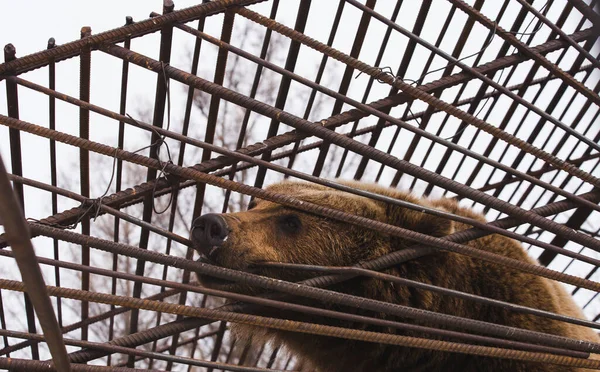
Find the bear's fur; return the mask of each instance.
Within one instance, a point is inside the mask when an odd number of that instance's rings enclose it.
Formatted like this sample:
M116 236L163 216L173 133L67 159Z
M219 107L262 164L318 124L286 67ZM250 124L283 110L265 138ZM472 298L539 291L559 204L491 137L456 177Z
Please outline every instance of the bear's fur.
M313 215L262 200L256 200L249 211L222 215L229 229L227 241L209 257L217 264L225 267L244 270L254 263L268 261L335 266L351 266L415 244L398 237L391 237L372 230ZM252 334L254 342L268 341L281 342L302 361L311 365L310 370L331 371L579 371L565 367L442 352L264 329L238 325L233 329L240 334ZM553 281L454 253L438 252L399 265L385 272L405 278L556 313L582 318L582 314L562 285ZM499 308L368 278L356 278L329 288L336 291L443 313L583 340L600 341L596 333L587 328L531 315L512 312ZM268 187L269 191L292 196L298 199L439 237L472 227L467 225L313 184L297 182L283 182ZM341 182L354 187L486 222L483 216L460 206L450 199L430 200L415 197L397 190L356 182ZM517 241L498 235L491 235L466 243L470 246L534 264ZM262 315L382 332L394 332L389 329L364 325L265 308L260 310ZM299 303L364 315L403 321L390 316L302 299ZM290 281L305 279L305 275L286 270L263 269L257 273ZM428 335L395 331L399 334L424 337Z

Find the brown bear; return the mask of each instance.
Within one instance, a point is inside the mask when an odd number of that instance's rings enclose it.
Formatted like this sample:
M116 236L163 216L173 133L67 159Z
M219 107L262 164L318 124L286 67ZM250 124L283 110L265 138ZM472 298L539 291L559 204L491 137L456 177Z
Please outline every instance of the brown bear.
M404 239L304 212L256 198L245 212L205 215L195 221L191 236L195 247L209 262L228 268L243 270L264 261L333 266L351 266L415 244ZM306 365L311 365L308 370L325 371L576 371L566 367L403 347L234 325L232 329L240 335L250 334L256 342L272 341L283 344ZM387 273L421 282L579 318L584 316L560 283L458 254L440 251L393 267ZM336 291L417 308L583 340L600 341L596 333L588 328L473 302L432 292L388 283L380 280L358 277L329 288ZM288 195L301 200L438 237L472 227L464 224L314 184L299 182L283 182L269 186L268 191ZM427 200L396 190L353 181L339 181L345 185L486 222L482 215L461 207L451 199ZM498 235L491 235L466 243L471 246L523 261L534 263L517 241ZM426 335L324 318L265 308L260 311L260 315L382 332L395 332L399 334L422 337ZM302 299L297 303L393 320L404 321L388 315L380 314ZM253 272L289 281L303 280L308 275L292 271L263 268ZM204 286L216 286L218 280L198 275ZM248 293L259 293L248 288Z

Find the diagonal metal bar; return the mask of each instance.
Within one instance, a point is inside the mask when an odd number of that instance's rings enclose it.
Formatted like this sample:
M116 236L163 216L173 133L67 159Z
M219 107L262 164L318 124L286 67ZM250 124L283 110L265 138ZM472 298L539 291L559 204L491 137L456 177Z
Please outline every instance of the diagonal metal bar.
M244 6L264 1L265 0L217 0L203 3L202 4L183 9L154 18L145 20L94 35L87 39L70 42L51 49L25 56L0 65L0 81L11 75L17 75L45 66L52 60L56 62L79 55L84 47L88 46L92 49L97 49L101 44L122 42L128 38L134 38L157 31L166 26L178 21L187 22L198 18L203 15L211 15L225 11L229 7L235 5Z
M139 197L151 192L155 187L157 191L169 189L172 184L161 178L157 181L148 182L114 194L103 199L104 203L118 208L135 203ZM239 152L254 156L262 154L266 149L275 149L305 138L308 134L292 131L272 138L261 143L249 146L240 150ZM427 84L421 87L424 91L434 92L468 81L473 77L465 73L459 73L449 77ZM478 67L477 68L481 73L489 73L518 63L526 59L519 55L510 55ZM334 128L366 115L363 111L354 109L326 120L326 128ZM54 224L69 224L81 218L82 210L78 208L74 208L50 217L42 221ZM397 105L405 102L410 98L406 93L400 93L398 95L378 100L369 105L376 109L381 109L393 105ZM212 171L232 164L232 160L226 157L219 157L209 161L205 164L196 165L197 169L205 171ZM533 48L542 53L548 53L567 46L566 42L559 40L554 40ZM576 41L586 40L595 35L593 29L587 29L570 35Z
M43 331L46 336L48 345L55 365L62 371L67 372L71 370L69 361L56 317L52 305L30 238L28 227L9 181L4 164L0 155L0 208L8 242L10 243L24 284Z
M133 188L105 197L103 201L108 205L119 207L148 193L155 189L158 191L170 188L172 184L160 178L155 185L154 181L138 185ZM262 154L265 150L279 148L307 137L307 134L293 131L285 133L264 141L239 150L240 152L253 156ZM448 88L471 80L472 76L466 73L458 73L449 77L429 83L420 88L429 93ZM526 59L518 54L502 58L477 67L478 71L485 73L490 73L506 67L515 65ZM368 115L360 110L353 109L337 116L326 119L326 128L334 128ZM81 210L77 207L57 215L49 217L46 222L58 224L67 224L72 223L81 217ZM380 110L389 106L399 105L409 100L410 96L405 93L400 94L375 101L370 104L373 108ZM206 164L197 164L198 169L209 172L232 164L231 159L224 157L209 160ZM566 42L559 40L554 40L533 48L543 54L551 52L567 46ZM576 41L585 40L595 36L593 29L587 29L570 35Z
M217 187L226 188L245 194L267 200L293 208L301 210L372 229L388 235L400 236L408 240L421 242L435 248L454 252L500 264L521 271L592 289L600 288L598 283L550 270L546 268L490 253L443 239L437 238L362 217L348 214L344 212L316 205L293 198L224 179L208 174L202 173L192 168L182 168L172 164L163 165L160 161L86 140L63 133L57 133L47 129L0 115L0 122L16 127L20 130L35 133L41 136L53 138L58 141L86 148L91 151L106 155L111 155L143 166L161 169L178 176L208 183ZM594 249L599 242L592 238L571 230L531 212L523 211L519 215L525 216L529 223L538 224L543 228L559 231L567 236L572 236L581 241L587 246Z
M600 32L600 16L595 10L582 0L568 0L569 4L570 3L578 10L588 19L592 22L595 28ZM598 5L595 6L598 7Z
M422 348L434 350L459 352L467 354L484 355L496 357L513 358L565 365L571 365L592 368L600 368L600 361L547 354L538 354L531 352L503 349L457 343L374 332L357 330L318 324L306 323L291 320L272 318L247 314L243 314L217 309L200 308L134 298L48 286L48 292L53 295L79 300L86 299L100 303L113 304L154 311L159 310L170 313L215 320L224 320L274 329L350 339L401 346ZM24 291L22 283L8 280L0 280L0 287L14 291ZM570 340L562 337L546 335L545 338L552 339L556 342ZM577 349L583 348L575 340L571 339L570 345ZM536 334L536 332L516 330L516 333ZM502 326L496 325L496 329L504 331Z
M511 33L505 30L490 20L482 14L461 0L448 0L464 12L470 17L476 18L482 25L491 30L495 29L498 35L515 47L522 53L532 59L557 76L574 89L593 101L600 106L600 96L589 89L550 61L522 42Z
M574 241L594 249L600 249L600 242L587 236L562 227L558 224L530 213L519 207L489 196L479 191L442 176L399 159L384 152L373 148L327 129L321 125L310 122L278 109L202 79L170 66L162 66L157 62L132 51L128 51L118 46L105 46L104 50L114 55L127 59L131 62L153 70L161 69L173 79L192 85L211 94L216 94L229 101L244 107L250 107L256 112L271 118L275 118L301 131L305 131L362 155L370 157L384 164L440 186L508 214L520 218L524 218L533 224L558 234L562 234ZM582 179L591 181L595 184L600 182L596 177L573 166L535 147L535 155L574 175L580 175ZM515 142L527 145L521 147L529 149L534 147L511 136ZM15 123L9 118L3 119L5 123ZM173 168L173 164L165 164L165 169ZM247 9L236 9L242 14ZM502 137L506 132L496 133ZM444 104L444 108L448 109L448 104ZM226 182L220 178L218 182Z
M518 95L512 92L490 78L465 64L424 40L413 34L379 14L367 8L355 0L345 0L365 12L367 12L384 23L393 27L398 31L412 39L417 39L421 45L436 52L440 56L464 70L474 75L475 77L505 94L515 101L531 110L582 141L592 148L600 152L600 146L545 112L545 111L530 103ZM521 47L516 48L522 52L524 48L528 51L525 55L532 56L538 63L547 68L568 84L588 97L598 104L600 104L600 97L582 84L575 80L572 76L561 70L555 65L550 62L543 56L526 46L511 33L504 30L490 20L486 18L474 8L459 0L449 0L456 6L458 2L464 6L458 8L464 11L467 6L469 10L467 14L472 15L477 14L478 19L485 18L486 22L485 25L491 30L495 30L498 34ZM399 88L412 95L409 90L401 87ZM471 121L465 120L465 122L474 125ZM473 117L475 116L462 112L468 116ZM389 79L391 83L396 79ZM403 82L403 85L411 86Z
M484 121L428 94L420 88L412 86L383 72L379 68L371 66L323 44L305 35L295 31L246 8L236 8L237 12L247 18L295 40L299 40L308 47L327 54L343 63L354 65L356 69L375 77L406 92L416 99L421 100L462 120L486 132L543 160L548 162L589 183L600 186L600 179L581 170L568 165L562 160ZM586 143L591 142L588 138L584 138ZM592 142L594 148L599 146ZM373 149L373 153L380 150Z
M596 58L590 54L590 52L582 47L576 42L572 40L569 36L553 23L544 15L538 11L525 0L517 0L523 7L533 14L563 39L565 40L574 48L597 68L600 68L600 61Z

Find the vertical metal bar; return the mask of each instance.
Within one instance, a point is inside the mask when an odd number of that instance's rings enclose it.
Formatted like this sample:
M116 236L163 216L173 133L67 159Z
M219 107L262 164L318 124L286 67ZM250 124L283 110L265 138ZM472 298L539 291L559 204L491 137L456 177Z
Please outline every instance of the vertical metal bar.
M474 20L467 19L459 40L452 53L452 57L458 59L466 43L474 24ZM404 160L410 161L419 142L419 138L415 137L409 146L404 156ZM457 130L458 135L452 138L452 143L458 143L464 130L468 124L462 121ZM518 29L525 18L526 12L522 12L517 15L511 29ZM420 122L420 128L424 129L429 121L433 107L430 106L426 111L427 119ZM501 21L509 1L505 1L496 18L496 22ZM391 184L394 186L398 184L403 173L397 171ZM454 65L448 65L442 74L442 78L451 72ZM464 83L457 95L456 100L458 100L468 85ZM501 48L495 58L502 58L509 49L504 50ZM477 65L484 53L480 53L476 58L472 65ZM487 89L487 85L483 84L476 95L479 95ZM473 7L478 10L482 8L483 2L476 2ZM441 128L446 123L450 116L446 114L442 122ZM449 156L453 151L446 149L444 156ZM438 91L434 95L439 98L443 91ZM410 188L414 187L416 179L413 179ZM420 165L425 165L425 157ZM475 112L473 107L471 112ZM442 160L439 164L444 164Z
M22 156L20 135L20 131L19 131L10 127L9 132L11 160L11 172L16 175L22 176ZM18 119L19 117L18 92L16 83L7 80L6 84L7 104L8 116L14 118ZM16 48L11 44L7 44L4 49L4 54L5 62L9 62L16 59ZM15 190L22 209L24 209L24 201L23 186L17 183L15 186Z
M81 52L80 59L80 99L86 102L90 101L91 56L91 49L88 47L84 47ZM80 177L81 195L89 199L90 194L89 163L89 151L80 148L79 154L80 160ZM80 107L79 113L80 129L80 137L84 139L89 139L89 110ZM82 265L89 266L90 262L90 247L83 244L81 261ZM88 301L81 301L81 319L84 320L88 318L89 314L89 305ZM90 223L88 218L82 218L81 225L82 234L86 235L90 235ZM89 290L89 272L82 272L81 283L82 290ZM83 39L91 36L91 27L84 26L81 30L81 38ZM81 340L88 340L88 329L87 325L81 328Z
M16 175L23 176L22 167L22 155L20 135L20 131L9 127L9 134L11 161L11 172ZM18 119L19 117L18 92L16 83L12 82L7 79L6 84L8 115L13 118ZM24 300L28 329L30 333L36 333L36 328L34 310L28 294L24 294ZM11 44L7 44L4 49L5 62L9 62L16 59L16 48ZM24 193L22 184L16 183L14 188L19 205L22 211L24 211ZM31 346L32 359L39 360L39 354L38 343L32 343Z
M386 50L392 33L392 28L388 26L379 49L378 54L374 63L375 66L381 66L381 61ZM370 75L362 98L361 103L366 103L373 85L376 80L372 77ZM340 177L347 157L349 153L347 149L344 149L335 176L336 178ZM400 9L404 1L398 1L394 9L390 18L394 22L396 22ZM350 134L352 136L356 132L360 119L354 121ZM339 5L342 6L346 2L342 0ZM385 110L386 114L390 112L391 108ZM355 179L360 179L360 177L355 177ZM328 55L325 54L324 57Z
M157 82L153 118L153 125L162 129L164 120L167 91L168 77L162 70L157 75ZM161 28L161 36L159 56L159 60L165 65L170 64L173 29L171 25ZM154 201L152 193L144 197L142 217L143 221L150 223L152 218ZM158 159L159 153L159 146L156 146L160 138L157 133L153 132L151 136L151 144L149 153L151 158ZM138 328L139 310L133 308L131 312L129 334L137 334ZM142 228L140 238L139 247L146 250L148 246L150 230ZM174 8L174 4L172 0L163 0L163 14L167 14L172 12ZM145 264L145 260L138 259L135 274L144 276ZM132 296L137 298L141 296L142 282L137 282L134 284ZM147 182L156 179L157 171L148 167L147 178ZM127 367L134 368L135 357L131 355L128 358Z
M272 353L266 366L267 369L270 369L273 365L275 361L277 358L278 353L280 349L280 345L276 346L278 347L275 347Z
M358 58L371 20L371 16L366 13L363 13L358 28L351 51L350 56L354 58ZM319 176L321 174L331 143L328 141L324 141L319 149L319 154L312 174L315 176ZM354 72L354 68L347 64L343 76L338 93L345 95L347 92ZM339 100L336 100L331 116L336 115L340 113L343 106L343 101ZM365 6L371 9L375 8L376 0L367 0Z
M540 66L534 63L516 95L523 96L529 87L529 83L533 80ZM517 18L511 29L511 33L518 33L527 15L526 9L521 9ZM504 117L498 127L504 129L508 125L512 116L516 109L517 105L513 103L507 111ZM479 161L464 184L471 185L474 181L480 170L483 165ZM483 117L485 121L493 111L501 96L495 96L490 104L489 104ZM486 158L492 152L498 142L498 138L492 138L489 142L483 153ZM567 5L558 19L556 24L562 24L568 16L572 8ZM508 84L516 70L517 66L513 66L505 77L503 85ZM477 142L480 132L478 129L467 148L472 148ZM510 50L510 43L504 42L499 53L506 53ZM462 156L453 176L455 178L465 159ZM531 33L526 43L529 44L534 37L534 33ZM542 82L540 86L541 91L547 82ZM539 25L539 21L533 29L537 29ZM548 7L552 4L550 0L547 5ZM489 175L487 183L491 178L491 174ZM555 38L551 35L548 40ZM565 48L562 55L566 52ZM500 58L500 54L496 55ZM459 127L459 131L463 128Z
M122 68L120 102L119 113L125 116L126 110L128 81L129 61L123 60ZM117 159L116 165L115 188L115 192L121 192L123 163L121 159ZM117 148L124 149L124 134L125 126L123 121L119 121L118 141ZM120 219L115 216L113 230L113 240L117 243L120 239ZM111 341L114 337L114 324L115 318L113 314L109 320L108 340ZM112 261L112 271L118 271L118 254L113 254ZM111 294L116 295L117 279L112 277L111 284ZM131 37L126 37L124 44L124 49L130 49L131 45ZM133 18L127 15L125 25L130 25L134 23ZM107 355L107 365L111 365L112 354ZM116 307L112 304L109 311L114 311Z
M327 43L328 46L332 47L339 26L345 3L343 0L340 0L334 19ZM315 84L320 84L329 57L327 54L323 54L315 80ZM312 89L309 99L307 103L303 117L304 119L308 119L313 106L317 91L316 89ZM293 150L290 154L287 167L292 170L300 144L302 140L299 140L294 143ZM288 178L287 174L284 178Z
M587 5L583 0L568 0L568 2L584 15L587 19L591 21L594 26L600 34L600 14L594 10L594 6ZM596 3L595 8L599 7Z
M251 110L245 108L245 111L236 145L236 150L242 148L246 134L247 128L249 121ZM249 97L251 98L255 98L257 93L263 68L262 64L257 64L253 82ZM260 53L260 59L266 59L272 33L272 29L266 29ZM269 17L271 19L275 19L279 5L279 0L274 0L271 9ZM234 163L231 167L231 171L229 174L229 180L233 180L237 169L237 163ZM226 190L224 201L224 207L228 205L231 193L231 190ZM222 211L226 213L225 209Z
M534 64L525 79L525 84L518 90L517 95L524 96L528 88L526 84L533 80L541 65ZM501 128L506 128L510 121L515 111L518 106L514 102L509 109L508 109L499 126ZM568 17L573 7L566 5L557 21L557 25L562 25ZM476 176L483 165L479 162L466 182L467 186L474 182ZM484 156L488 156L494 149L499 139L493 138L489 143L484 153ZM532 100L532 104L535 104L542 95L542 91L547 84L547 82L542 82L538 91ZM494 99L488 110L485 117L487 118L498 101L499 97ZM519 123L515 132L522 126L530 112L529 109ZM559 63L566 54L568 49L564 49L556 62ZM499 160L502 161L507 154L508 148L505 148ZM505 80L505 84L508 82L512 74L516 69L514 66L510 73ZM490 183L489 182L495 174L495 169L489 175L486 183ZM553 40L556 36L556 34L551 33L547 40ZM527 43L532 40L533 36L531 34ZM535 27L536 29L539 25L539 21ZM552 76L551 72L548 76Z
M600 68L600 62L590 54L588 50L587 50L574 41L565 33L558 27L553 23L544 15L531 6L527 1L523 0L517 0L523 7L533 14L550 28L564 40L566 41L574 48L579 52L581 56L585 56L595 67Z
M398 69L395 75L401 78L404 78L412 59L417 43L415 39L409 39L406 49L403 52L403 56ZM432 3L431 0L427 0L422 2L413 28L412 33L418 36L420 35L424 25ZM377 123L377 129L372 132L369 142L370 146L375 147L382 131L385 120L379 119ZM359 180L362 178L369 159L363 156L355 173L354 179ZM398 93L398 89L391 86L388 96L394 95ZM470 25L467 24L463 29L463 34L464 34ZM384 111L387 115L391 111L391 107ZM456 47L458 49L461 45L460 39ZM391 32L391 26L388 25L388 28ZM367 16L367 14L363 12L363 16ZM421 137L415 136L415 140Z
M50 140L50 163L51 185L55 187L57 186L57 172L56 149L56 143L54 140ZM56 110L55 103L56 100L54 96L49 96L49 129L56 130ZM55 63L53 59L48 65L49 71L49 89L55 90ZM57 314L59 326L62 327L62 301L60 297L56 297ZM58 213L58 196L56 193L52 193L51 197L52 201L52 213L53 215ZM59 260L59 243L58 239L53 239L54 260ZM61 286L60 275L60 271L58 267L55 267L55 284L59 287ZM48 41L47 48L51 49L55 47L55 39L51 37Z
M6 320L4 312L4 305L2 297L2 292L0 289L0 327L2 327L2 329L7 329L6 322ZM10 347L10 346L7 335L2 335L3 340L4 344L4 348L2 349L6 349ZM7 358L10 358L10 352L5 353L5 354Z
M209 143L213 143L217 124L221 98L213 95L210 100L209 111L207 121L207 126L204 141ZM227 48L220 48L218 52L214 78L214 83L223 85L227 64L227 60L229 54ZM235 11L227 10L224 15L223 24L221 34L221 40L225 43L230 43L235 19ZM206 188L205 183L197 183L197 190L192 219L193 220L201 214ZM216 361L219 355L226 326L226 322L221 322L211 356L211 361ZM208 149L204 149L202 155L202 162L206 161L210 159L211 153ZM180 298L185 302L185 294L182 294ZM186 269L186 274L189 280L189 273ZM192 254L191 250L188 250L188 255ZM207 372L213 372L211 367Z
M191 117L192 106L194 99L195 88L189 85L182 131L182 135L187 136ZM191 74L196 76L198 69L202 41L201 37L196 39L192 60ZM175 221L179 189L173 190L169 222L169 231L173 231ZM172 355L176 355L179 336L179 332L172 336L169 351ZM181 142L178 160L178 165L183 165L186 145L185 142ZM197 29L201 31L204 29L206 16L201 16L198 20L198 24ZM182 277L182 282L187 284L190 280L190 271L184 270ZM179 297L179 304L185 304L187 297L187 292L182 292ZM186 251L186 259L192 259L194 250L189 246ZM172 239L167 239L166 254L170 254ZM162 278L166 281L169 267L165 265ZM168 360L166 368L169 371L173 368L173 363ZM160 312L157 317L157 325L158 327L161 316ZM153 360L151 358L148 368L151 369ZM157 345L155 341L153 348ZM181 317L176 318L181 320ZM161 290L163 292L164 286Z
M205 135L204 142L213 143L218 118L220 103L220 98L213 95L210 101L209 110ZM214 83L222 86L224 81L228 55L228 50L224 48L220 48L218 52L214 78ZM225 13L221 35L221 40L226 43L230 42L233 27L235 12L228 10ZM198 183L196 197L194 205L193 220L200 215L202 210L206 186L204 183ZM204 149L202 155L202 162L207 161L211 155L211 151Z
M508 32L500 27L462 0L448 0L458 7L470 17L475 17L480 24L491 30L497 30L498 35L507 41L519 51L547 69L577 91L588 98L593 100L596 104L600 104L600 97L592 92L585 86L580 83L556 65L516 38L512 33ZM514 99L521 101L520 103L527 106L526 102L520 100L520 97L506 93ZM543 111L539 110L534 106L529 107L543 117L544 115ZM502 87L496 85L496 89L502 90ZM562 127L559 122L552 122ZM597 144L587 143L593 147ZM577 136L579 134L571 132L572 134ZM462 68L462 64L457 64ZM551 121L551 117L547 118ZM579 138L584 140L586 138Z
M297 15L294 29L299 32L304 32L311 3L311 0L301 0ZM276 98L275 107L279 109L283 109L285 105L291 82L291 78L283 76L280 84L278 93ZM285 69L292 72L295 70L298 55L301 43L292 39L288 52L285 65ZM266 168L262 167L258 167L254 187L262 187L266 173ZM267 138L277 135L279 125L279 121L272 119L270 123ZM264 160L269 161L271 156L271 150L263 153L261 159Z
M67 372L71 370L69 360L61 333L43 277L30 238L30 234L21 209L11 185L1 156L0 157L0 209L2 213L7 239L10 244L27 292L35 309L55 366L58 370Z
M217 332L216 338L211 355L211 361L215 362L216 361L217 361L219 356L221 347L223 342L224 334L226 330L226 326L227 322L225 321L221 321L219 325L218 334ZM209 368L206 372L213 372L213 368Z
M448 13L445 21L439 32L438 37L434 45L439 48L455 14L457 8L452 7ZM436 55L433 51L431 51L428 58L421 71L421 77L417 83L420 86L423 82L423 78L430 68ZM399 125L394 132L387 150L387 154L391 154L402 129ZM408 101L402 117L403 121L407 119L411 113L411 108L414 100ZM377 175L374 181L379 182L385 168L385 165L381 164ZM391 184L391 187L396 187L400 179L400 175L397 172ZM404 159L408 160L410 150L407 150L404 155Z
M251 339L247 341L244 346L241 354L238 361L238 365L245 365L245 363L249 353L252 346L252 341Z
M230 337L231 342L230 340L229 350L227 354L227 356L224 362L227 363L229 363L233 354L236 344L236 338L234 337Z

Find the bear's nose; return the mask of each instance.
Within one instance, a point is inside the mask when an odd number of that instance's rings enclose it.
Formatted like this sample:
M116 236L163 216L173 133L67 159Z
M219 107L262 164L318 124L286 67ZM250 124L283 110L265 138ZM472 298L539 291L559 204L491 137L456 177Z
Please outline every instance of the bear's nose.
M229 232L226 222L219 214L207 214L194 219L191 235L192 235L192 241L197 249L208 257L220 246L221 246L226 239Z

